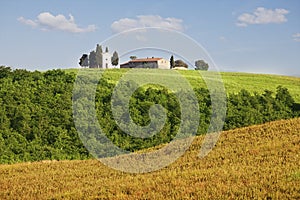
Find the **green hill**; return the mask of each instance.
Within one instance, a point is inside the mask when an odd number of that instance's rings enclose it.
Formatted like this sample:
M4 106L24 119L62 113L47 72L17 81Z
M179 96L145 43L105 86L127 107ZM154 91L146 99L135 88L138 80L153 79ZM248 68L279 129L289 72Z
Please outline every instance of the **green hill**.
M77 161L47 161L9 165L0 165L0 199L300 199L299 191L300 179L299 163L300 139L300 118L289 120L284 120L223 132L212 152L202 159L197 156L204 137L200 136L195 139L193 144L185 154L174 163L167 167L155 172L143 174L129 174L113 170L95 160Z
M90 109L79 103L89 100L88 92L91 88L87 85L74 89L77 70L52 70L44 72L20 70L13 70L0 66L0 199L83 199L87 197L94 199L163 199L167 197L173 199L299 199L299 139L300 109L300 78L282 76L239 73L221 73L227 95L227 113L224 125L224 130L235 129L222 133L213 151L203 159L198 158L200 147L209 124L212 110L209 91L197 71L179 71L192 85L199 104L200 114L198 136L188 151L174 163L159 171L143 174L128 174L110 169L92 158L80 139L74 123L74 114L79 113L88 120L80 126L88 128L88 144L99 144L94 124L89 124ZM103 79L98 83L91 107L95 107L98 121L105 134L114 144L125 150L134 151L153 151L173 139L179 127L181 120L180 105L175 95L189 95L180 90L172 92L153 84L140 88L134 92L130 100L131 116L135 123L143 126L150 122L149 111L151 105L160 104L166 109L167 117L163 128L155 135L145 139L130 136L118 127L111 113L111 96L116 83L128 70L114 70L103 71ZM167 70L141 70L138 78L147 79L153 75L159 79L174 78L175 85L178 77L173 75ZM184 104L185 108L192 109L195 102ZM211 76L211 72L200 72L205 76ZM72 109L72 105L79 105L75 113ZM130 82L125 86L132 87L136 83ZM122 112L122 105L117 112ZM79 79L84 82L91 80ZM90 70L91 74L98 74ZM290 119L272 122L281 119Z
M208 91L198 71L178 71L192 84L195 97L177 87L185 79L169 70L138 70L138 79L166 80L176 86L175 90L169 90L160 86L152 84L136 89L136 82L127 82L119 92L116 98L112 99L113 92L117 82L128 70L117 69L103 71L103 79L98 82L99 76L96 70L88 70L95 79L91 80L81 76L78 80L85 83L74 89L75 78L77 70L51 70L46 72L19 70L14 70L0 66L0 164L8 163L27 162L46 160L75 160L91 158L91 150L96 150L98 156L116 155L116 150L110 146L103 145L103 137L107 137L114 145L131 152L156 146L170 142L178 135L178 131L183 127L186 134L192 134L201 135L213 130L209 129L211 121L213 127L220 127L216 122L224 122L223 130L227 130L282 119L288 119L300 116L300 105L298 100L300 92L300 78L278 76L228 73L222 73L225 87L228 94L226 112L226 117L219 115L218 111L225 113L225 108L217 107L213 113L211 94L218 98L218 93ZM135 131L135 127L128 125L130 117L136 125L144 126L151 125L153 121L159 125L159 121L151 119L162 119L160 113L153 114L153 105L158 104L165 108L166 117L163 122L160 131L156 131L152 125L148 135L144 138L127 134L117 123L112 113L112 102L116 113L123 119L121 123L128 127L131 134ZM85 144L89 144L89 152L79 137L88 132ZM94 98L89 93L92 88L89 83L97 84ZM132 87L134 92L127 101L124 96ZM200 72L205 76L214 81L212 72ZM124 103L129 102L129 115L124 114L126 110ZM97 121L104 134L99 137L99 132L97 128ZM82 117L76 127L75 120L77 116ZM98 151L99 144L107 149ZM187 117L182 117L183 107ZM162 111L161 107L155 107L156 111ZM91 101L90 105L83 104ZM180 99L186 101L181 104ZM95 117L90 114L95 112Z
M266 90L269 90L275 92L277 87L280 85L289 89L289 91L295 100L295 101L300 103L300 77L294 77L278 75L258 74L247 73L229 72L220 72L227 94L240 92L241 89L244 89L252 93L255 92L262 93ZM201 77L201 74L209 74L210 72L191 70L180 70L179 73L183 75L186 79L190 81L191 85L195 87L206 87L205 83ZM110 69L104 71L104 77L110 80L114 83L118 81L122 75L126 73L129 69ZM148 70L146 68L142 74L141 72L141 76L147 77L151 72L158 70L155 69ZM159 74L162 78L168 74L167 70L159 70L157 71L163 72ZM78 69L66 69L65 71L69 73L77 73ZM98 70L96 69L88 69L91 70ZM154 74L157 75L157 73Z

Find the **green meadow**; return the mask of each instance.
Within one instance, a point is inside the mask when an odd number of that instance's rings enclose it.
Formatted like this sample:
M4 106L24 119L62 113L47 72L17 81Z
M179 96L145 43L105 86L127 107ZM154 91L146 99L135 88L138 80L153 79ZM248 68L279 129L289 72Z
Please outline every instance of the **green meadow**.
M256 93L262 94L265 90L269 90L275 92L277 87L280 85L288 89L290 93L296 102L300 102L300 78L296 77L278 75L262 74L243 73L231 72L220 72L221 80L222 80L227 93L227 94L240 92L243 88L251 93L258 92ZM216 72L205 71L187 70L178 70L179 73L188 80L193 87L202 87L206 88L206 84L202 77L209 77L210 74L215 74ZM110 82L115 83L127 72L130 71L127 69L112 69L108 70L103 70L103 78L110 80ZM155 73L155 75L159 74L162 78L165 76L169 76L168 70L150 69L139 70L143 73L139 74L147 79L147 75L150 75L157 71L162 73ZM73 73L77 73L79 69L67 69L66 72ZM93 71L98 69L84 69L89 70Z

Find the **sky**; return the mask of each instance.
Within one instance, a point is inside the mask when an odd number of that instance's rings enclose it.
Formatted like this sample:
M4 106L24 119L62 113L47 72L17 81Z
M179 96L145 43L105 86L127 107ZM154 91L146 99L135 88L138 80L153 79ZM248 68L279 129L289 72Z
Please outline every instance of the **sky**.
M79 59L83 53L89 53L99 44L125 31L136 28L157 27L170 30L189 38L203 47L220 71L229 71L259 73L276 74L300 76L300 0L294 0L198 0L183 1L165 0L144 1L140 0L121 1L79 0L75 1L67 0L36 1L30 0L2 0L0 4L0 45L0 64L14 68L24 68L30 70L44 70L60 68L78 68ZM152 56L167 56L158 52L144 51L144 53L132 52L138 55L146 56L145 52ZM144 39L142 31L135 36L141 43ZM120 62L125 62L130 55L122 55ZM180 48L181 43L175 38L173 43ZM126 39L120 43L126 47ZM187 50L184 54L194 53ZM119 50L114 49L109 46L110 51ZM199 53L199 59L203 58Z

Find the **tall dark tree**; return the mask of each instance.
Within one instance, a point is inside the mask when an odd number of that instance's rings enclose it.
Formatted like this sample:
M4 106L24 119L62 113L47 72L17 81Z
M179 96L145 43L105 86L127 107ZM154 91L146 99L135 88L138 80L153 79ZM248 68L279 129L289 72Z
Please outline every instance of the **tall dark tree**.
M98 44L97 43L96 52L96 64L98 68L101 68L102 66L103 61L102 60L102 52L103 54L102 46Z
M119 59L118 54L115 50L111 59L111 61L112 65L117 66L119 62Z
M175 63L173 54L170 59L170 67L171 69L174 68Z
M96 59L96 53L97 52L93 51L91 53L90 51L89 58L89 68L97 68L98 67Z
M208 70L209 66L204 60L199 60L195 61L195 68L196 66L195 70Z
M85 67L89 66L89 59L87 54L83 54L80 59L79 64L81 67Z

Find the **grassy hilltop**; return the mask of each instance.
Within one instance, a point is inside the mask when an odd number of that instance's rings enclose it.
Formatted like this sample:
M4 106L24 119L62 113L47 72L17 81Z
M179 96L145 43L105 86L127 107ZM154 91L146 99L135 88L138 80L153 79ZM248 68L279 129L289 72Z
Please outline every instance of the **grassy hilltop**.
M275 92L278 85L280 85L287 88L295 100L295 101L300 103L300 78L296 77L292 77L279 75L257 74L248 73L226 72L220 72L225 88L227 93L238 93L242 88L250 92L254 92L263 93L266 89ZM205 83L201 77L201 74L209 74L210 72L191 70L179 70L178 72L189 81L192 86L197 87L206 87ZM104 71L104 77L110 80L114 83L118 81L122 75L126 73L129 69L112 69ZM140 74L146 78L147 78L147 75L153 75L153 71L159 71L162 78L168 74L168 70L152 69L143 69L144 73ZM65 71L69 73L77 73L78 69L66 69ZM96 69L88 69L91 70L98 70ZM155 73L156 76L160 74Z
M79 161L47 161L32 163L26 163L10 165L0 165L0 199L132 199L300 199L299 191L300 179L299 163L300 139L300 118L290 120L282 120L261 125L227 131L222 133L217 145L209 155L202 159L197 158L204 136L200 136L195 139L193 144L187 152L173 164L159 171L143 174L129 174L113 170L95 160Z

